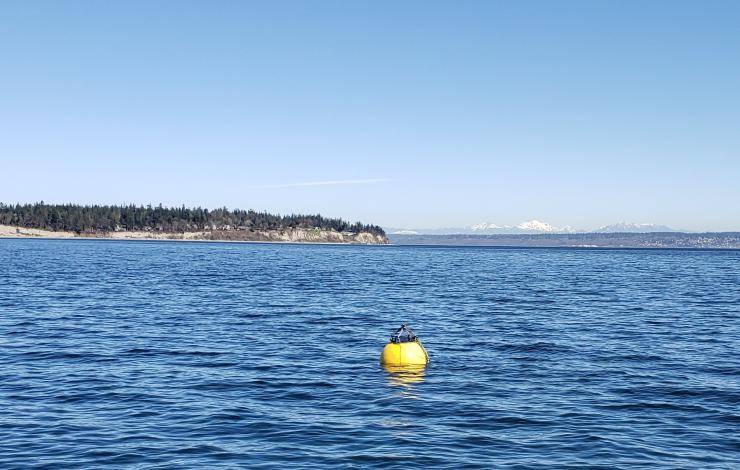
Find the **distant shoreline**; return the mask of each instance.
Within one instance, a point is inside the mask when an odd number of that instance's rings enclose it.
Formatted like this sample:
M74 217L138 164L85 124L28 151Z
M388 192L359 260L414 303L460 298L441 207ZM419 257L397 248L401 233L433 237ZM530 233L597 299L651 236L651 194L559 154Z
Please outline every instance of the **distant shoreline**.
M189 232L124 231L108 232L97 232L79 233L68 231L56 231L4 225L0 225L0 239L33 239L66 240L102 240L135 241L180 241L254 243L291 244L363 245L385 245L389 243L386 237L366 232L354 233L329 230L309 229L266 230L258 231L232 230L220 230Z
M102 243L109 242L140 242L191 243L236 244L252 244L275 245L304 245L327 246L380 246L378 247L400 246L389 243L385 244L372 244L329 242L293 242L271 241L231 240L186 239L128 238L88 237L81 236L79 237L43 237L25 236L13 237L0 235L0 240L38 240L61 241L98 241Z
M483 244L418 243L386 243L369 244L338 242L307 242L240 240L156 238L118 238L95 236L91 237L83 236L70 237L36 236L6 236L0 235L0 240L18 240L89 241L112 242L116 241L133 242L174 242L197 243L255 244L274 245L302 245L325 246L367 246L390 247L448 248L479 248L502 249L531 249L535 250L550 249L597 250L674 250L697 251L739 251L740 247L701 247L679 246L608 246L586 245L517 245Z
M166 241L278 244L345 245L383 245L406 246L448 247L533 248L618 249L685 249L740 250L740 232L694 233L673 232L667 233L555 234L499 235L400 235L394 234L384 237L364 232L359 234L313 229L300 229L253 231L240 230L184 232L129 231L82 233L0 225L0 239L94 240L112 241Z
M696 233L672 232L654 232L650 233L595 233L559 234L490 235L409 235L389 234L389 241L396 245L434 246L471 246L538 248L607 248L702 249L740 249L740 232Z

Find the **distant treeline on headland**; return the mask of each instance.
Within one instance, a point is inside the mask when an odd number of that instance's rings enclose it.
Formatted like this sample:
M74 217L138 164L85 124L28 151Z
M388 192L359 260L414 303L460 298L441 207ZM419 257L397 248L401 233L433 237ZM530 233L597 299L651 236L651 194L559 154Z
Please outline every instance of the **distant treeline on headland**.
M20 227L44 229L54 231L97 232L147 230L171 232L180 232L210 230L268 230L311 229L334 230L340 232L367 232L377 235L386 235L381 227L359 223L350 223L339 218L327 218L320 215L299 215L293 214L283 216L249 210L210 209L180 207L176 208L131 205L124 206L108 205L46 204L42 203L7 205L0 202L0 224Z

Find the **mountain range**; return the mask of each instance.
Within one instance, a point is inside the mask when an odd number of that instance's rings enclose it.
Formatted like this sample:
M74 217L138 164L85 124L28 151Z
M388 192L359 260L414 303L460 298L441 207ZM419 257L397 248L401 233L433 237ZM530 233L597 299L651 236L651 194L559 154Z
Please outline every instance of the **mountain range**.
M577 229L570 226L557 227L545 222L534 219L515 225L501 225L485 222L462 228L420 229L408 229L388 228L384 229L390 234L405 235L437 235L460 234L479 234L483 235L494 234L542 234L595 233L643 233L666 232L680 232L668 226L648 223L633 223L621 222L600 227L594 230Z

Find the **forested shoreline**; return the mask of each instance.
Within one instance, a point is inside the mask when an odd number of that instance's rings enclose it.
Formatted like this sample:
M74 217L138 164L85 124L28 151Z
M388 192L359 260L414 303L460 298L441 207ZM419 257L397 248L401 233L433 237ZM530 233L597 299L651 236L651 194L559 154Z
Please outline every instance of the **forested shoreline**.
M383 229L376 225L370 225L357 222L351 223L339 218L329 218L318 215L277 215L258 211L221 208L212 210L204 208L171 207L156 206L112 205L46 204L42 201L34 204L8 204L0 203L0 225L82 233L133 231L181 232L214 230L225 231L257 231L303 229L316 229L358 233L365 232L375 235L385 236Z

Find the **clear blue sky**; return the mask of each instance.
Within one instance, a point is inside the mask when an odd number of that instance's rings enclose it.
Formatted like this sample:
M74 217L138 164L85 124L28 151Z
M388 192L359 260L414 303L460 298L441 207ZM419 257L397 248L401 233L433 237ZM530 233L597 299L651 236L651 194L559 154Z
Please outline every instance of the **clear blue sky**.
M740 230L740 1L586 1L312 2L180 1L2 1L0 10L0 202L154 203L236 207L281 212L315 212L394 227L462 226L484 221L506 224L536 218L555 224L590 228L623 220L660 223L686 229Z

